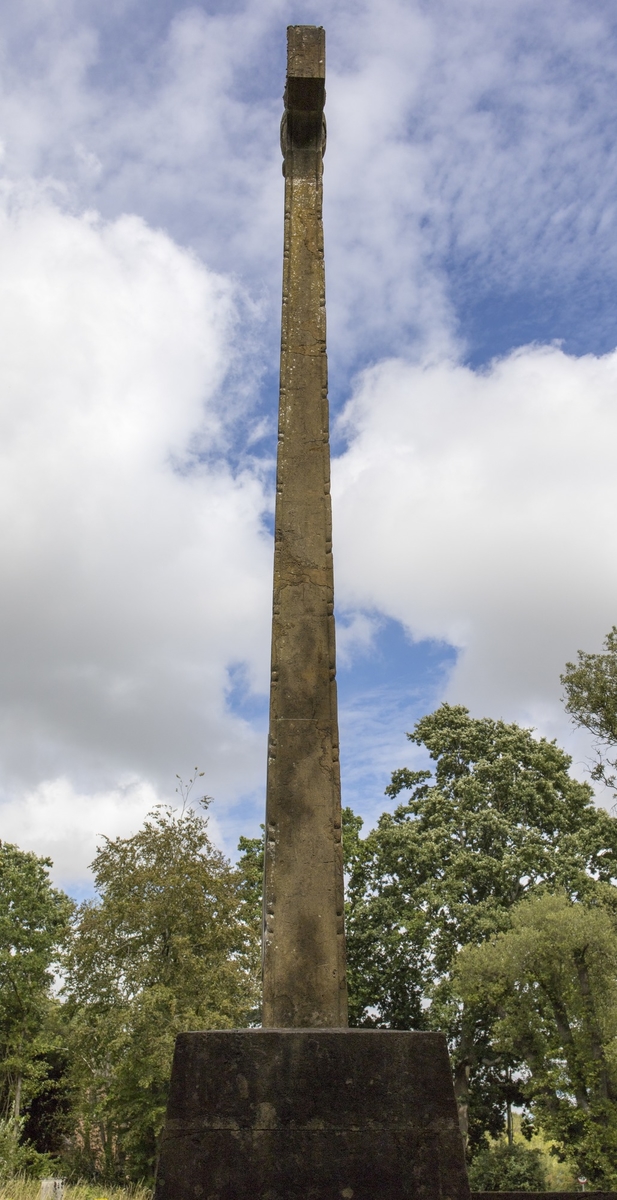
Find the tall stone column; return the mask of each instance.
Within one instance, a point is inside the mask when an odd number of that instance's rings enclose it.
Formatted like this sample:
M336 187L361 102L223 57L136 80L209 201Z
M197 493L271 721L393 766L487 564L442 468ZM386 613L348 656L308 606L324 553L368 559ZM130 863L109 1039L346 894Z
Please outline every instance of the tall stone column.
M322 28L295 25L288 29L288 63L281 137L285 180L285 225L280 390L275 529L271 696L266 818L263 971L263 1027L341 1027L347 1025L339 756L336 688L324 266L322 211L322 177L325 142L325 34Z
M443 1034L347 1028L343 919L343 886L334 637L322 218L322 166L324 142L324 30L303 26L288 29L288 69L282 137L285 169L285 242L279 438L276 514L270 734L267 799L263 1028L187 1032L177 1036L167 1112L156 1179L155 1200L374 1200L470 1200L446 1042Z

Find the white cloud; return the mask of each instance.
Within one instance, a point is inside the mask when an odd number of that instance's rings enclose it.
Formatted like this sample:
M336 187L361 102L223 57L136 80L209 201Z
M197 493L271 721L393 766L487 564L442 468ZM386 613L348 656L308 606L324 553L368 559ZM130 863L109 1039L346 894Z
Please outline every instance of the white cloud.
M274 391L256 415L248 410L263 363L275 364L279 326L282 194L278 132L284 71L284 29L291 20L324 22L328 38L328 146L325 177L329 339L336 395L349 395L349 371L357 361L380 363L362 377L348 412L349 450L335 467L337 600L357 613L340 637L341 661L371 646L377 610L399 619L419 637L449 638L463 649L449 692L481 711L520 717L562 734L557 675L579 646L594 648L614 619L613 474L615 358L569 360L555 348L527 349L478 376L458 364L456 298L534 285L564 292L574 279L615 275L617 159L613 140L614 21L605 6L511 0L508 4L343 0L333 8L320 1L253 0L219 14L180 4L154 11L146 30L132 5L28 0L0 16L1 255L0 302L0 639L0 823L44 851L57 801L56 852L61 863L86 862L94 831L117 832L122 811L136 814L198 761L222 808L263 781L264 738L224 707L230 664L245 663L248 681L264 688L267 675L272 550L261 529L266 463L231 469L232 456L272 428ZM379 698L383 749L373 756L383 769L396 705ZM371 720L361 697L347 722L358 744ZM424 369L403 360L413 346L424 354Z
M379 622L374 616L370 616L365 613L356 611L351 613L347 618L341 617L337 620L336 639L336 645L337 661L340 666L350 666L357 655L365 655L370 652L374 641L375 635L379 628Z
M225 705L228 663L245 661L250 683L266 680L271 551L260 522L265 503L260 477L246 470L234 475L219 453L226 429L217 391L233 358L234 300L231 285L135 216L105 223L91 213L78 218L59 211L46 195L9 190L0 209L0 326L3 332L0 381L0 775L7 807L0 812L18 842L20 804L24 804L23 842L37 813L51 812L51 798L58 795L57 831L62 862L74 852L82 867L81 843L125 802L118 799L118 780L135 780L138 810L148 789L173 795L175 776L198 762L221 803L254 786L262 768L263 746L249 724L228 714Z
M89 869L98 848L102 846L106 837L130 837L138 831L147 816L161 801L161 796L149 781L142 779L120 781L115 788L103 791L78 792L68 777L45 780L2 806L1 813L3 840L18 844L20 848L52 859L51 874L57 885L89 894L92 888L92 878ZM217 845L225 842L224 833L216 814L208 813L209 833ZM176 808L182 808L182 800L173 793L169 801Z
M156 790L146 781L137 781L109 791L79 794L66 776L44 781L34 789L3 805L1 812L3 840L16 843L23 849L51 858L53 862L52 876L59 885L88 887L91 883L88 868L104 836L129 836L137 831L146 816L159 801Z
M447 694L450 699L467 703L477 715L496 715L536 723L549 733L568 727L559 707L559 674L579 648L598 649L604 634L617 619L617 479L613 463L617 434L617 352L601 357L570 358L555 346L522 348L481 374L450 361L424 366L394 360L369 370L361 378L343 419L351 445L333 467L338 602L352 608L376 609L404 623L415 638L443 638L461 649Z
M451 281L467 299L513 288L555 289L586 273L605 279L615 274L617 154L612 136L615 32L611 10L567 0L539 5L530 0L411 3L407 0L343 0L334 7L317 0L298 5L280 0L248 0L234 11L214 12L178 3L153 18L154 34L134 30L130 9L94 3L77 7L55 0L3 18L6 37L0 95L0 134L6 146L5 166L11 177L53 177L66 191L69 205L93 206L110 216L135 211L199 250L209 262L240 275L254 296L263 297L273 320L262 335L274 360L279 299L282 196L278 134L284 73L285 24L296 19L325 23L328 37L328 143L325 196L330 341L334 365L374 360L416 339L442 353L457 331Z

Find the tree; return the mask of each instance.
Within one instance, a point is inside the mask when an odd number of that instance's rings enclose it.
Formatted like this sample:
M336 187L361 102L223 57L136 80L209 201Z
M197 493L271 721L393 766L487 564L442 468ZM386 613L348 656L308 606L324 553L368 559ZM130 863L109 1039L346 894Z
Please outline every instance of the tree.
M408 738L427 749L435 771L395 770L386 793L393 798L408 790L409 801L383 816L364 841L359 836L361 822L347 811L344 837L348 875L347 935L352 1022L356 1024L406 1028L441 1028L447 1033L454 1064L456 1091L463 1135L478 1146L486 1130L494 1134L502 1130L506 1105L522 1100L516 1077L517 1058L503 1048L497 1054L492 1039L494 1012L489 1004L462 1004L452 988L452 966L461 947L480 943L509 927L514 904L537 888L565 890L573 899L593 895L602 881L611 885L617 875L617 820L593 806L590 786L569 777L570 758L553 742L534 738L530 730L488 719L472 719L465 707L445 705L419 721Z
M513 910L510 928L478 946L468 946L461 951L455 967L455 987L468 1006L489 1003L497 1015L493 1031L494 1044L525 1064L527 1075L522 1091L544 1132L558 1140L571 1164L597 1187L609 1189L617 1184L617 933L614 917L600 903L572 903L564 893L546 893L524 899Z
M518 1192L544 1192L547 1187L547 1179L540 1151L529 1148L520 1143L509 1144L504 1139L491 1146L483 1146L476 1155L470 1165L468 1174L470 1188L475 1191Z
M586 729L595 736L598 759L592 771L592 778L601 781L614 788L617 778L617 760L603 753L603 748L617 749L617 626L613 626L604 641L605 654L595 654L579 651L577 664L567 662L565 672L560 678L566 692L566 710L571 716L575 725Z
M40 1084L41 1071L39 1059L44 1049L44 1031L52 1002L51 989L54 978L54 965L68 936L73 903L66 895L53 887L49 875L51 860L21 850L9 843L0 843L0 1032L1 1062L0 1091L3 1117L18 1119Z
M70 1080L70 1066L63 1006L57 1002L52 1009L44 1031L45 1046L36 1064L40 1081L30 1102L23 1123L22 1138L25 1143L32 1147L41 1155L59 1161L74 1130L74 1101ZM56 1168L51 1169L48 1161L45 1174L57 1173Z
M240 856L238 861L240 909L240 917L246 933L245 959L252 979L256 981L255 1007L249 1015L248 1025L261 1026L261 956L263 913L263 888L265 845L265 833L260 838L240 837L238 845Z
M98 900L84 903L79 910L76 934L67 965L67 1011L69 1015L74 1085L78 1094L79 1132L74 1153L75 1169L112 1178L147 1179L153 1175L159 1135L164 1118L175 1035L184 1030L237 1027L246 1024L257 1003L255 932L243 892L245 878L209 841L206 818L189 808L180 812L160 807L150 814L141 830L133 837L105 840L92 863Z

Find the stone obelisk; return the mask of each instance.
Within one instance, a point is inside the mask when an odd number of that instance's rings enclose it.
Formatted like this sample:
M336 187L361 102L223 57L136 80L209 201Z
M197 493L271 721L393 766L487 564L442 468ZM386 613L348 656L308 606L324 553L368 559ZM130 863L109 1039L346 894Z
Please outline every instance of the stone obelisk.
M281 136L285 182L285 215L280 390L275 529L271 692L266 815L263 968L263 1027L342 1027L347 1025L339 753L336 687L324 265L322 210L322 177L325 142L325 33L321 27L293 26L288 29L288 63Z
M297 25L288 29L288 67L282 135L285 179L285 242L275 548L271 699L266 834L263 1027L256 1029L186 1032L177 1036L154 1200L412 1200L470 1200L446 1042L443 1034L347 1028L343 919L343 888L335 669L322 220L321 216L324 125L325 31Z

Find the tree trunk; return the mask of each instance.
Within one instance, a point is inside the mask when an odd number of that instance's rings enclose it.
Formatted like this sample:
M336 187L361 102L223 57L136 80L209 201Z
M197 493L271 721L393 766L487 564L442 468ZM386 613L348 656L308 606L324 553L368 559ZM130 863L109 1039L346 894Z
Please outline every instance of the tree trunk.
M550 1002L559 1034L561 1039L570 1073L577 1106L584 1111L589 1111L589 1103L586 1085L578 1063L578 1052L571 1029L566 1009L561 998L555 994L545 985L541 985Z
M454 1089L457 1103L459 1124L464 1147L467 1148L469 1132L469 1088L470 1066L468 1062L462 1061L455 1064L454 1075Z
M597 1066L597 1084L595 1090L600 1098L614 1100L615 1096L611 1083L599 1025L595 1010L585 955L587 948L574 952L574 957L585 1016L585 1023L591 1047L592 1058Z
M460 1129L465 1149L467 1148L469 1133L469 1082L471 1069L475 1062L475 1046L474 1041L475 1023L469 1020L467 1013L463 1010L461 1025L461 1035L456 1057L454 1072L454 1089L457 1102Z

